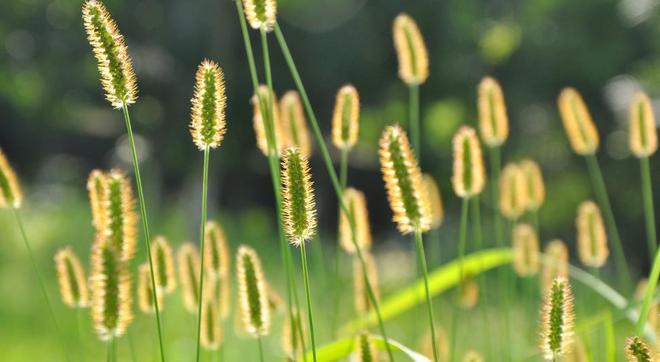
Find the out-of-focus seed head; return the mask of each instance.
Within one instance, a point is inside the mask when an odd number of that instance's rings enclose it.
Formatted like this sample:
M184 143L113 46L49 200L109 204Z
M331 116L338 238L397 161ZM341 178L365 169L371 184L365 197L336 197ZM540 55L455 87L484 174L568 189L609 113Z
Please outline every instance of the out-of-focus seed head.
M246 18L251 27L254 29L262 30L266 32L272 31L276 23L277 7L277 0L243 0L243 5Z
M132 259L135 253L137 240L136 231L138 217L135 208L135 201L132 188L129 180L125 173L117 169L113 169L107 173L106 180L106 191L103 200L104 213L107 217L107 221L103 233L107 236L108 240L118 252L122 260L126 261Z
M408 85L418 85L424 83L427 79L429 75L429 62L427 48L421 33L415 21L408 14L402 13L395 18L393 25L393 32L394 44L397 55L399 67L399 78Z
M106 94L106 99L116 108L130 105L137 100L137 85L131 59L129 55L122 35L104 5L99 0L87 0L83 6L83 20L88 39L96 59L101 78L101 82Z
M375 362L379 361L378 352L368 332L363 331L356 337L354 351L355 349L354 356L356 358L352 359L357 362Z
M516 225L513 232L513 241L514 261L513 266L516 274L522 277L527 277L532 276L538 273L540 265L540 259L539 242L538 237L533 227L528 224L522 223Z
M568 87L561 90L558 100L558 106L565 130L572 148L578 155L588 155L593 154L597 151L599 144L599 138L598 131L594 123L587 107L583 99L576 89Z
M559 277L560 278L568 279L568 266L569 254L567 246L562 240L554 239L546 245L543 257L545 258L542 269L541 278L541 286L544 293L551 287L554 279Z
M285 302L279 293L273 288L271 284L266 281L266 290L268 298L268 304L272 314L280 313L285 310Z
M299 148L302 156L306 158L310 158L312 151L312 145L310 133L307 124L304 113L304 109L297 91L287 91L282 97L280 101L280 112L281 128L289 145Z
M215 148L219 147L224 137L226 130L226 119L225 115L226 101L224 78L222 70L216 62L205 59L198 67L196 74L195 81L194 94L192 99L190 131L195 145L201 150L208 148Z
M74 308L83 308L89 306L89 294L87 281L82 263L70 246L59 250L55 255L55 263L61 297L63 302L68 306Z
M216 294L211 292L207 293L206 289L202 301L200 339L200 344L205 350L215 351L219 349L222 341L222 321L220 313L220 306Z
M369 219L366 197L363 192L353 188L348 188L344 191L343 198L343 203L353 217L355 225L355 234L356 242L361 251L366 251L370 250L372 243L372 237ZM353 242L350 221L345 212L341 211L339 222L339 239L340 245L344 251L350 254L354 254L356 250Z
M354 303L356 311L359 315L369 312L373 307L373 306L369 297L362 270L362 266L358 258L353 258L353 269L354 291ZM372 290L377 301L379 298L379 285L378 270L375 258L369 251L363 251L363 255L364 265L366 269L368 279Z
M573 326L574 318L573 295L568 281L561 277L557 277L553 282L545 297L542 310L541 333L540 347L546 361L554 361L568 352L573 342Z
M308 160L300 155L300 151L295 148L289 148L283 153L281 174L283 206L282 213L285 229L291 244L298 246L305 241L311 239L314 235L317 223L316 220L316 207L314 197L313 185Z
M483 356L480 353L473 350L467 350L463 356L462 362L484 362L485 360Z
M189 313L196 313L198 308L199 288L199 281L200 259L199 253L196 247L191 242L184 242L180 247L177 253L178 274L180 281L184 307Z
M526 206L527 210L534 211L538 210L542 205L545 199L545 186L541 169L535 161L529 159L525 159L518 164L525 177L526 185L527 204Z
M87 181L87 187L91 209L92 215L92 223L98 233L105 229L107 221L107 216L103 201L107 188L106 174L100 170L93 170L90 174Z
M230 262L229 247L228 247L224 231L220 225L214 221L208 221L205 230L205 268L208 275L215 279L225 278L229 276Z
M17 177L15 173L2 150L0 148L0 208L20 208L22 203L23 197Z
M588 266L598 268L603 266L606 262L609 254L609 250L607 244L607 235L600 210L596 203L592 201L586 201L581 203L578 209L578 215L576 220L578 251L578 255L582 263Z
M243 245L238 248L236 267L237 265L238 291L238 297L242 319L245 331L250 335L254 337L269 335L270 325L270 312L267 292L265 280L261 268L261 263L256 253L252 248Z
M138 302L138 306L143 313L150 314L155 313L155 309L154 296L150 271L148 263L142 263L138 269L138 284L137 288ZM159 311L162 311L164 307L163 298L163 293L157 291L156 295L158 302Z
M271 153L269 147L266 122L268 121L268 114L272 113L273 120L274 148L275 152L280 155L289 143L283 128L280 114L279 105L277 101L276 95L270 92L266 85L260 85L257 90L257 94L253 96L251 101L253 105L253 125L257 142L257 146L262 153L267 156ZM262 107L266 111L266 115L262 115L261 111Z
M658 147L657 131L655 118L649 97L645 93L641 92L635 95L630 106L629 133L629 137L630 147L632 154L639 158L643 157L647 157L655 153Z
M176 281L173 252L169 242L164 236L157 236L152 240L151 247L152 263L153 265L156 288L159 293L164 293L168 294L174 291L176 287Z
M444 210L442 198L441 194L440 189L434 178L428 174L423 174L423 182L425 187L426 193L428 200L426 203L429 205L431 213L431 228L436 229L440 227L444 219Z
M501 145L506 141L509 131L507 111L503 93L499 83L493 77L484 77L479 84L478 89L479 130L482 139L485 144L490 147L496 147Z
M511 220L516 220L523 214L527 206L527 187L525 175L521 168L517 164L509 163L504 168L501 175L499 189L500 211L505 217Z
M459 304L463 309L469 310L474 308L477 304L479 300L479 292L480 294L479 284L475 281L473 277L467 276L461 283L460 289Z
M359 128L360 104L359 96L358 92L354 86L349 84L341 87L337 92L336 97L332 120L332 140L334 145L341 150L349 150L354 147L358 140Z
M462 198L468 198L480 194L484 187L486 179L484 168L481 148L474 129L466 126L462 126L453 137L453 168L452 183L455 193Z
M301 340L307 340L307 333L306 331L304 317L297 308L293 308L292 314L288 314L283 324L282 343L282 348L288 358L294 361L296 356L303 352ZM298 327L302 328L302 336L300 330Z
M436 343L438 355L440 361L449 361L450 345L448 335L445 329L441 326L436 324ZM420 351L423 355L432 359L433 357L433 345L432 336L430 330L426 332L421 340L420 347Z
M431 226L431 212L421 171L416 160L405 132L397 125L386 127L382 134L379 144L380 148L379 152L381 168L390 206L393 213L393 220L402 234L407 234L413 232L424 232L429 230Z
M629 362L653 362L657 360L657 352L653 351L650 347L637 336L633 336L628 338L627 337L625 349L627 360Z

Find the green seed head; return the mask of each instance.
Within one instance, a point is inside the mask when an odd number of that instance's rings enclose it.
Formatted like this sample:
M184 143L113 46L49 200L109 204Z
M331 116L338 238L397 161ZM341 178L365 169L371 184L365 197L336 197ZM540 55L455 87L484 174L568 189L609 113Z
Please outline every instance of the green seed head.
M205 59L199 66L196 75L196 79L194 93L192 100L191 119L190 129L194 142L200 150L219 147L224 137L226 130L225 110L226 106L226 101L224 79L223 73L219 65L215 62Z
M644 93L640 91L632 100L630 108L629 131L629 137L630 147L632 154L639 158L643 157L647 157L655 153L658 146L656 122L652 107L650 98Z
M211 277L215 279L225 278L228 277L230 265L229 257L229 250L223 229L216 221L208 221L205 230L205 247L204 256L206 272Z
M20 208L21 206L23 197L18 180L5 155L0 148L0 208Z
M337 92L332 121L332 140L334 145L341 150L349 150L358 142L360 104L359 95L356 89L353 85L345 85Z
M87 307L89 303L88 287L83 266L75 252L69 246L58 251L55 256L55 263L62 300L68 306L74 308L80 308Z
M250 25L253 29L257 29L269 32L274 28L276 22L277 8L277 4L276 0L243 0L243 5L246 17Z
M486 179L483 162L481 148L474 129L466 126L462 126L453 137L453 169L452 182L454 191L460 198L468 198L480 194L484 187Z
M550 289L547 293L544 302L542 314L541 333L541 347L545 360L550 361L554 361L568 352L573 340L573 322L574 318L573 303L573 298L570 286L566 279L559 277L554 280Z
M625 349L627 360L629 362L651 362L656 361L656 356L654 352L637 336L627 338L626 343Z
M237 267L237 273L238 295L241 314L245 331L250 335L254 337L269 335L270 323L270 312L266 286L259 259L256 253L252 248L243 245L238 248L236 265Z
M152 264L153 264L156 288L161 293L168 294L174 291L176 287L176 281L174 267L174 261L173 252L169 242L164 236L156 236L151 243Z
M177 253L177 260L179 280L180 282L184 306L187 311L191 313L196 313L198 308L200 257L197 249L191 242L184 242L179 249Z
M282 168L281 173L283 204L283 208L282 212L284 221L285 230L291 243L298 246L305 241L311 239L315 233L316 225L316 209L313 190L313 185L308 160L301 156L300 151L296 148L289 148L284 153L282 160Z
M376 348L369 334L366 331L359 334L356 339L355 344L355 350L356 360L360 362L376 362L379 360Z
M107 175L107 185L103 201L104 215L108 218L103 232L124 261L132 259L135 253L137 240L136 233L137 221L138 217L135 210L135 202L129 180L125 173L116 169L112 169Z

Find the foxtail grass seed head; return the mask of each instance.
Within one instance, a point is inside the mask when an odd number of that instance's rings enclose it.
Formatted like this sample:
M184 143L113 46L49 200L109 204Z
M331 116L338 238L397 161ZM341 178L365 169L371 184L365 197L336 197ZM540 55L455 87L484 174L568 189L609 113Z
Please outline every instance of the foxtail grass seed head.
M23 197L17 177L15 173L2 150L0 148L0 208L20 208L22 203Z
M223 72L218 63L205 59L198 67L195 78L194 94L192 99L190 131L195 145L201 150L208 148L215 148L219 147L224 137L226 130L226 121L225 116L226 100L224 78Z
M332 120L332 142L338 149L347 151L353 148L358 140L360 108L360 101L358 92L354 86L349 84L341 87L337 92L336 97Z
M583 99L576 89L569 87L562 89L558 99L558 106L565 130L572 148L578 155L588 155L593 154L597 151L599 144L599 138L598 131L594 123L587 107Z
M488 147L496 147L502 145L507 139L509 131L507 111L505 102L502 90L497 80L491 77L484 77L479 84L478 89L478 102L479 124L479 129L482 140Z
M547 244L544 251L544 255L545 261L543 265L541 277L541 285L544 292L550 288L555 278L559 278L568 279L568 268L569 254L568 249L565 243L558 239L554 239Z
M554 279L551 287L547 292L543 302L541 328L541 336L540 347L546 361L554 361L563 356L569 351L573 340L573 326L574 318L573 295L568 281L565 278L559 277Z
M220 306L220 316L223 321L227 319L231 311L231 285L229 275L216 281L219 284L216 290L218 294L218 299Z
M652 362L657 361L657 353L653 351L650 347L637 336L627 338L626 342L625 351L628 362Z
M84 270L79 258L70 247L65 247L57 252L55 256L55 263L61 297L65 305L74 308L83 308L89 306L89 294L87 281Z
M97 232L102 232L106 226L107 218L106 210L103 206L103 200L107 187L106 176L102 170L93 170L90 174L87 181L87 187L91 209L92 217L92 223Z
M533 227L528 224L522 223L516 225L513 231L513 244L514 260L513 265L515 273L522 277L527 277L535 275L538 273L540 265L540 259L539 242L538 237Z
M121 258L125 261L132 259L135 253L137 240L136 235L136 230L138 217L135 210L135 201L132 188L129 180L125 173L116 169L112 169L107 175L107 186L103 202L107 219L104 232L112 246L118 251Z
M592 201L585 201L580 204L576 221L577 233L578 255L582 263L587 266L598 268L603 266L606 262L609 254L609 250L607 244L607 237L605 228L600 210L596 203Z
M135 102L137 98L137 85L131 59L129 55L122 35L119 31L114 20L110 16L104 5L98 0L87 0L83 6L83 20L88 39L96 59L101 78L101 82L106 94L106 99L117 109L127 106Z
M180 247L177 253L178 272L181 286L181 290L185 309L191 313L196 313L198 308L200 257L197 249L191 242L185 242Z
M454 191L460 198L468 198L480 194L484 187L486 178L484 168L481 148L474 129L467 126L462 126L453 137L453 169L452 182Z
M168 294L173 292L176 287L176 282L173 252L169 242L164 236L157 236L152 240L151 247L152 260L154 272L156 288L158 292Z
M153 294L151 275L148 263L142 263L138 269L138 281L137 292L139 309L144 313L151 314L155 313L154 292ZM164 306L163 299L163 293L156 293L156 297L158 298L158 306L160 311L162 312Z
M356 242L361 251L367 251L371 249L372 241L372 237L369 219L366 197L363 192L353 188L347 188L344 192L343 197L343 201L349 211L353 217L355 225L355 232ZM344 251L350 254L354 254L356 250L353 242L350 221L345 212L341 212L339 222L339 239L340 245Z
M133 318L132 309L131 278L126 261L122 259L113 242L102 235L97 235L97 239L92 248L90 285L91 291L91 311L93 326L101 340L109 340L123 335Z
M473 350L467 350L463 356L462 362L484 362L485 360L483 356L480 353Z
M450 345L448 335L445 329L441 325L436 324L435 328L436 336L436 343L438 355L440 361L449 361ZM423 336L421 340L420 347L420 351L425 357L433 358L433 344L431 331L429 329Z
M444 210L442 198L441 194L440 189L434 178L428 174L423 174L423 182L425 187L426 193L428 200L426 203L429 205L431 213L431 228L436 229L440 227L444 219Z
M354 351L355 349L353 361L358 362L376 362L380 360L378 356L378 352L373 341L368 332L363 331L356 337Z
M629 137L630 147L632 154L639 158L643 157L647 157L655 153L658 147L656 122L655 118L649 97L645 93L641 92L634 96L630 106Z
M303 352L302 347L301 340L307 340L306 323L304 317L299 310L294 307L291 315L288 314L283 324L283 330L281 344L282 342L282 349L287 357L295 361L295 357L300 353Z
M399 67L399 78L408 85L418 85L424 83L427 79L429 75L429 62L427 48L421 33L415 21L409 15L402 13L395 18L393 25L393 31L394 45L397 55Z
M264 336L269 334L270 326L270 312L267 292L265 280L261 268L261 263L256 253L252 248L243 245L238 248L236 264L237 270L238 299L245 332L254 337Z
M229 274L230 262L229 248L228 247L224 231L220 225L214 221L209 221L206 223L205 234L205 249L204 254L205 268L208 275L214 279L227 278Z
M381 169L390 206L393 213L393 220L397 225L399 232L406 234L413 232L424 232L429 230L431 226L431 211L422 177L422 174L409 143L407 136L399 125L385 127L379 142L380 148L379 152Z
M264 122L268 121L267 115L262 115L261 108L263 106L266 112L272 112L273 118L274 149L279 156L289 142L283 129L278 105L276 95L269 91L268 87L264 85L260 85L257 90L257 94L253 96L251 101L253 105L253 125L257 142L257 146L262 153L267 156L271 153L269 148L266 124ZM271 103L272 99L272 109L270 109ZM261 106L260 101L263 102Z
M220 313L220 307L215 293L205 293L202 301L200 335L200 344L205 350L215 351L219 349L222 341L222 321Z
M374 307L369 296L362 270L362 265L359 259L355 257L353 261L354 300L355 310L359 314L367 313ZM375 258L369 251L363 251L363 258L367 276L373 293L377 301L379 300L380 290L379 285L378 270Z
M643 278L641 279L640 279L635 289L634 295L633 296L635 301L642 301L644 298L648 284L648 279L644 278Z
M298 94L296 91L287 91L282 97L280 101L280 111L281 127L286 135L285 138L291 146L299 148L301 153L306 158L310 158L312 151L312 144L310 134L305 117L302 103Z
M297 246L313 237L317 225L316 218L316 209L314 197L313 185L308 160L301 156L300 151L295 148L289 148L284 153L282 160L282 168L281 173L283 205L282 213L284 222L285 230L291 243Z
M545 186L541 169L535 161L529 159L525 159L519 163L519 166L525 176L527 201L526 204L526 209L530 211L536 211L541 207L545 199Z
M499 189L500 210L503 216L511 220L516 220L525 212L527 205L527 188L525 174L517 164L509 163L504 168L501 173Z
M461 282L459 301L459 304L463 309L470 310L474 308L477 304L479 300L479 296L480 292L479 285L474 279L474 278L470 276L466 278Z
M268 304L270 309L273 314L283 312L285 309L285 301L278 292L274 289L270 283L266 282L266 293L268 297Z
M272 31L276 23L277 7L277 0L242 0L246 18L251 27L254 29L262 30L266 32Z

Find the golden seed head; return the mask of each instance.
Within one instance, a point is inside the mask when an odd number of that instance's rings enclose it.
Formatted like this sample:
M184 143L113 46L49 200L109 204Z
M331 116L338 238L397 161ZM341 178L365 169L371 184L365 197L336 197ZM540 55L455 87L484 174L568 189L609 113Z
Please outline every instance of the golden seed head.
M415 21L408 14L402 13L395 18L393 25L393 32L394 44L397 55L399 66L399 78L408 85L418 85L424 83L427 79L429 75L429 64L427 48L421 33Z
M68 306L74 308L83 308L89 306L89 294L87 282L83 266L75 252L69 246L59 250L55 255L55 263L61 297L63 302Z
M556 239L551 241L546 245L544 253L545 261L543 265L541 277L541 287L544 292L550 288L554 279L559 277L566 279L568 278L568 267L569 255L567 246L563 241Z
M273 288L271 284L266 281L265 283L266 287L266 292L268 299L268 304L272 314L279 313L283 312L285 308L285 301L277 291Z
M202 301L200 335L200 344L204 349L214 351L219 349L222 342L222 321L220 307L217 297L215 293L207 293L205 288L205 292Z
M308 158L311 156L312 150L311 136L306 121L302 104L299 96L296 91L287 91L282 97L280 101L280 117L282 130L289 145L299 148L303 157Z
M341 87L337 92L336 97L332 120L332 139L333 143L338 149L347 151L354 147L358 140L359 126L360 106L359 93L353 85L348 84Z
M453 169L452 182L455 193L462 198L468 198L480 194L484 187L486 181L481 148L474 129L467 126L462 126L453 137Z
M598 131L594 123L587 107L583 99L576 89L568 87L562 90L558 99L558 106L565 130L572 148L578 155L586 155L593 154L597 151L599 144L599 138Z
M628 362L653 362L657 360L657 353L654 351L644 342L638 336L628 337L626 341L625 351Z
M23 197L17 177L15 173L2 150L0 148L0 208L20 208L22 203Z
M431 228L434 229L438 228L441 226L444 219L444 210L442 198L441 194L440 189L434 178L428 174L423 174L423 182L425 187L426 193L428 200L426 203L429 205L431 213Z
M137 288L138 304L141 311L146 314L151 314L155 313L155 305L153 297L154 296L153 291L150 270L148 263L142 263L138 269L138 284ZM157 291L156 295L158 302L159 311L162 311L164 306L163 299L164 294Z
M527 210L534 211L539 209L542 205L545 199L545 187L542 172L538 164L534 161L529 159L525 159L518 164L525 177L526 184L527 204L526 206Z
M643 278L641 279L640 279L635 289L634 296L634 300L638 301L642 301L645 295L648 284L648 279L644 278Z
M363 331L356 337L354 349L354 354L355 358L354 361L361 362L375 362L379 361L378 352L373 341L368 332Z
M266 32L272 31L276 23L277 8L277 4L276 0L242 0L246 18L251 27L254 29L262 30Z
M540 265L540 254L538 237L533 227L528 224L522 223L516 225L513 232L513 245L514 259L513 266L516 274L522 277L528 277L538 273Z
M83 20L88 39L96 59L101 78L101 82L106 94L106 99L117 109L134 103L137 99L137 85L131 59L129 55L122 35L104 5L99 0L87 0L83 6Z
M463 356L462 362L484 362L485 360L483 356L479 353L473 350L467 350Z
M596 203L592 201L586 201L581 203L578 209L578 215L576 219L578 251L578 255L582 263L588 266L597 268L601 267L606 263L609 252L607 244L607 237L605 228L600 210Z
M201 150L208 148L215 148L219 147L224 137L226 130L226 121L225 116L226 100L224 78L223 72L220 66L216 62L205 59L198 67L195 78L194 94L192 99L190 131L195 145Z
M106 176L103 171L96 169L91 172L87 181L87 187L91 209L92 215L92 223L98 233L106 228L107 216L103 201L107 190L107 185Z
M353 258L353 269L354 291L354 303L357 314L368 313L373 307L373 306L369 297L362 270L362 266L358 258ZM373 292L377 300L379 300L379 285L378 270L375 258L369 251L363 251L363 257L368 279Z
M344 192L342 201L353 217L355 225L355 241L362 252L370 250L372 243L372 237L370 225L366 198L364 193L354 188L347 188ZM340 214L339 225L339 239L340 245L344 251L350 254L354 254L356 250L353 242L350 221L346 214L342 211Z
M573 327L574 317L573 296L569 282L564 277L558 277L553 280L551 288L547 291L542 308L541 335L540 346L546 361L554 361L568 352L573 341Z
M267 86L260 85L255 96L253 96L251 101L253 105L253 125L257 142L257 146L262 153L267 156L270 154L268 140L266 124L265 123L269 118L262 115L261 106L268 112L272 103L273 123L273 130L275 146L274 148L279 156L289 143L283 128L278 104L276 95L270 92ZM263 101L263 105L259 104Z
M198 308L200 257L197 249L191 242L184 242L180 247L177 253L177 259L178 271L181 287L184 306L187 311L191 313L196 313Z
M500 146L506 141L509 131L507 111L503 93L499 83L493 77L484 77L479 84L478 89L478 102L479 124L479 129L482 140L487 146L492 147Z
M480 294L479 284L475 281L473 277L467 276L461 283L460 289L459 304L461 308L469 310L474 308L477 304L479 300L479 292Z
M303 352L301 340L307 340L307 333L305 325L304 317L299 310L294 307L291 314L288 314L283 324L283 330L281 342L283 351L284 351L286 356L292 360L301 353ZM298 326L302 327L302 336L300 330Z
M209 221L206 223L205 234L205 246L204 257L206 274L215 279L225 278L229 276L230 260L229 250L224 231L220 225L214 221Z
M448 335L445 329L441 326L436 324L436 343L438 355L440 361L449 361L450 345ZM433 345L432 336L430 330L426 332L421 340L420 347L420 351L423 355L433 359Z
M112 240L103 235L98 235L92 248L90 286L91 292L91 310L93 325L100 339L107 340L122 336L133 318L132 308L131 277L127 262L121 256Z
M500 211L505 217L512 220L516 220L525 212L527 204L527 187L525 175L521 168L517 164L509 163L504 168L502 171L499 184L499 189Z
M253 337L264 336L269 334L270 324L270 312L267 292L265 280L261 268L261 263L255 251L251 248L242 244L238 249L236 262L238 283L238 298L245 331Z
M164 293L168 294L173 292L176 287L176 281L173 252L169 242L164 236L156 236L151 243L151 250L153 269L155 280L156 288L159 293Z
M132 259L135 253L137 240L136 235L136 230L138 217L135 208L135 201L130 181L124 172L117 169L113 169L106 174L107 187L103 201L104 214L107 219L103 232L124 261Z
M413 232L424 232L429 230L431 226L431 211L422 177L422 174L405 133L398 125L385 127L379 143L380 147L379 151L381 168L390 206L393 213L393 220L402 234L407 234Z
M656 152L658 146L656 122L655 118L649 97L644 92L639 92L634 97L631 103L630 109L629 132L629 139L631 152L638 158L649 156Z
M219 305L220 317L223 321L227 319L230 313L231 307L231 294L230 296L231 288L230 282L229 273L224 277L220 278L205 278L205 290L210 290L216 297L217 301ZM206 288L207 284L209 285L209 289ZM205 296L207 292L209 291L205 291Z
M312 238L315 232L316 226L316 209L314 197L313 185L308 160L301 155L299 150L293 147L287 149L284 153L282 160L282 168L281 173L283 206L282 213L285 229L291 244L298 246L303 242Z

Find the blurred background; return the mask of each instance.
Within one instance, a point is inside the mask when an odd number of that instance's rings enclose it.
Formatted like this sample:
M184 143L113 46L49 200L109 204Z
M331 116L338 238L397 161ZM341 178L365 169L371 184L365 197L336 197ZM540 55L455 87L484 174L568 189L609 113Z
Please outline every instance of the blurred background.
M641 88L653 96L660 96L660 9L658 0L541 0L531 1L427 0L401 1L330 0L279 0L279 19L324 132L328 135L335 91L349 81L359 89L362 105L359 145L350 156L349 184L367 192L377 252L383 252L386 265L410 258L400 255L413 245L396 233L386 201L377 158L377 141L383 126L407 119L407 89L398 78L391 31L393 17L404 10L417 20L430 52L430 78L421 88L423 140L421 167L437 178L442 189L447 217L444 226L432 240L445 260L454 255L459 204L451 189L450 139L460 124L476 125L476 85L485 74L498 78L505 92L512 134L504 149L504 162L529 156L543 167L548 195L540 214L542 239L561 238L574 245L574 219L578 203L593 196L583 160L570 151L554 102L561 87L572 85L582 92L599 129L603 145L598 153L623 239L626 255L637 276L648 270L637 161L629 155L626 128L629 99ZM227 228L231 244L251 243L260 249L272 279L281 280L271 184L265 159L255 146L250 100L252 90L235 7L231 0L108 0L104 1L125 37L137 72L139 99L131 110L138 143L153 234L166 234L176 246L183 240L197 240L201 191L202 154L193 146L188 128L194 73L203 57L217 60L225 70L228 102L228 131L223 145L211 154L210 214ZM70 243L86 260L93 235L85 187L86 177L93 168L132 169L122 116L104 100L95 63L82 26L80 0L13 0L0 2L0 144L20 176L27 198L24 214L31 240L63 324L75 317L58 302L51 257L57 249ZM46 322L47 315L10 212L0 211L0 350L4 360L60 360L47 328L36 328ZM323 253L334 253L337 213L336 200L317 148L311 161L317 192ZM273 36L271 50L275 89L280 95L294 86ZM408 282L413 266L395 271L392 285ZM484 229L490 235L490 209L485 209ZM187 340L172 348L184 351L193 341ZM45 345L44 350L28 350L36 340Z

